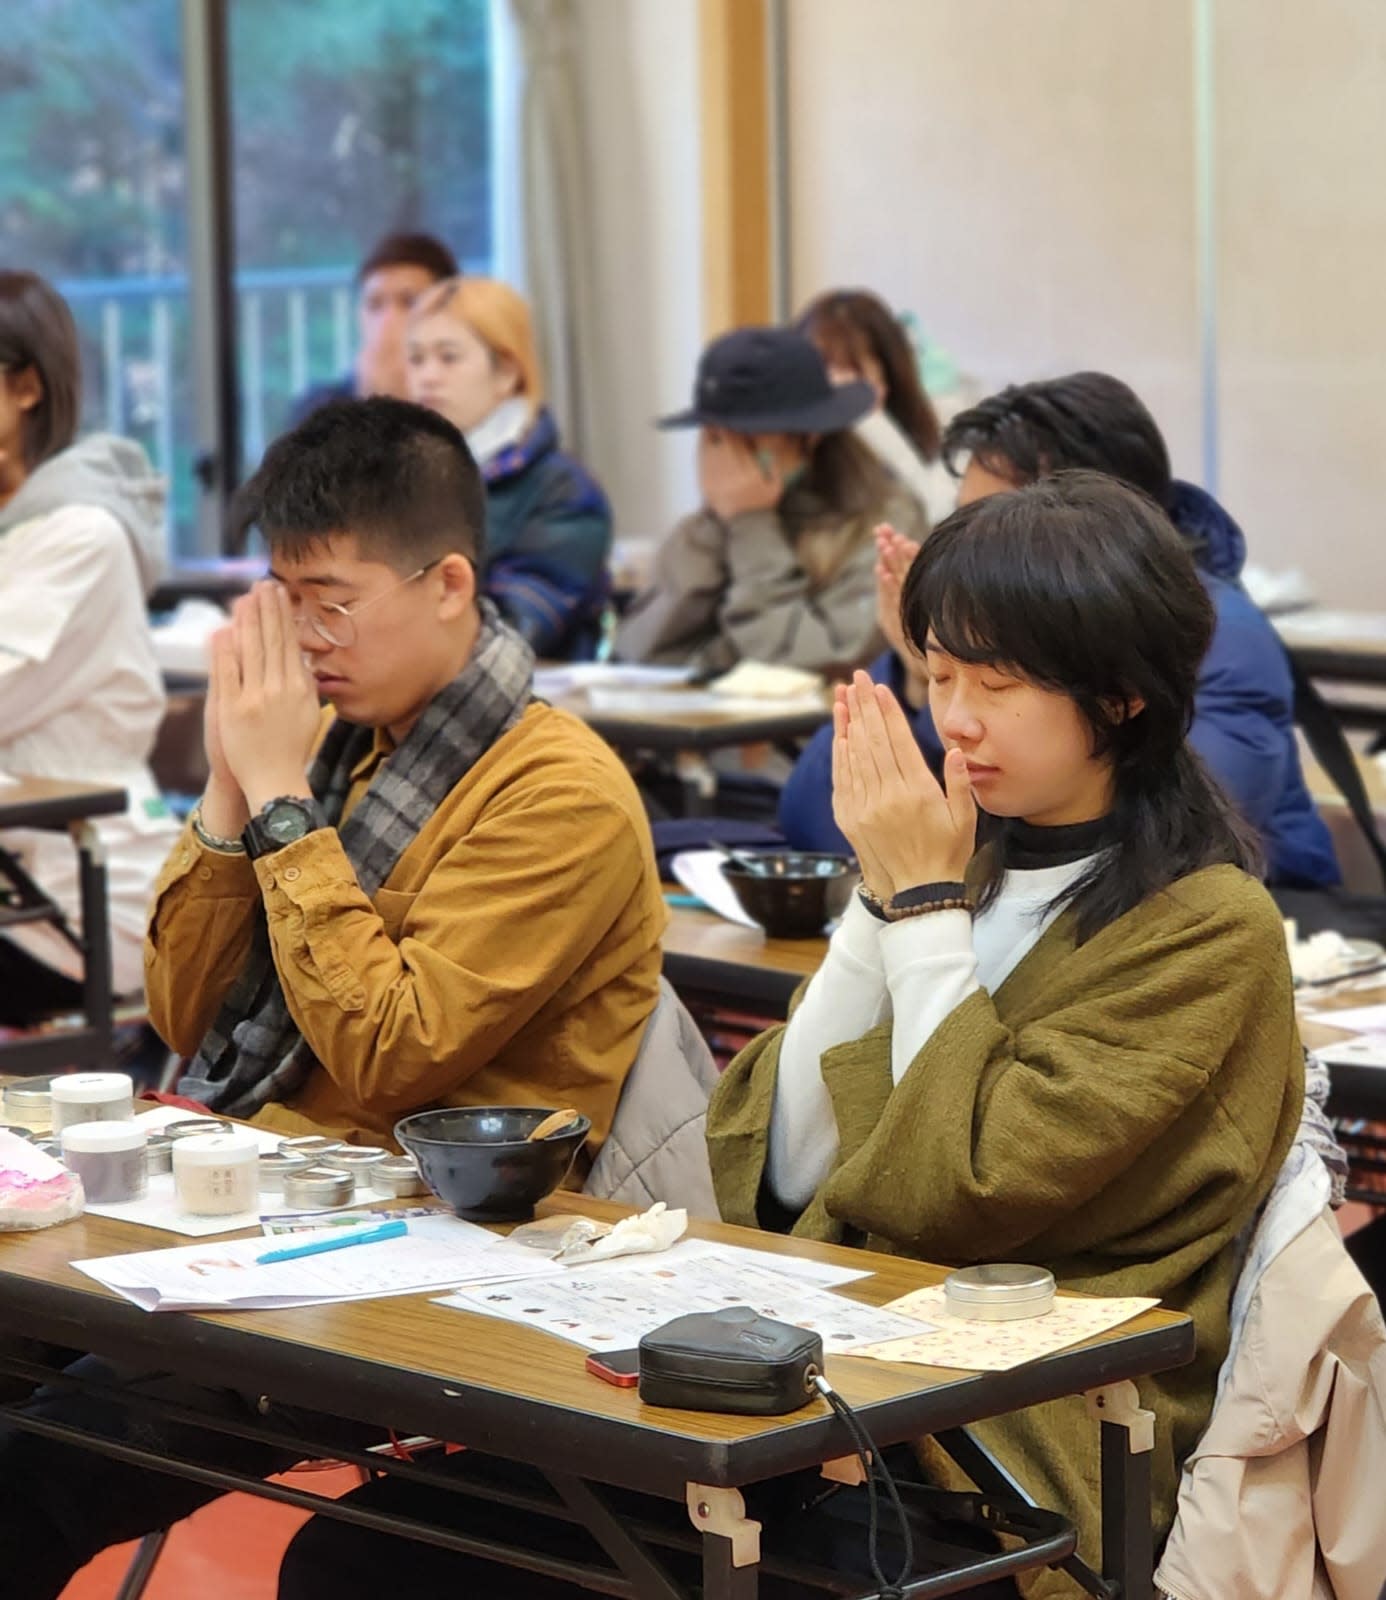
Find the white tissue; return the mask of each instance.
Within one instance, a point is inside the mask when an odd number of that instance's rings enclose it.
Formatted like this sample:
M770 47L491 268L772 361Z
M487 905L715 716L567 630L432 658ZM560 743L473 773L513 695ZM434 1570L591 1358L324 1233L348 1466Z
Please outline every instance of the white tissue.
M581 1264L633 1254L658 1252L669 1248L685 1233L687 1226L687 1211L681 1208L670 1211L663 1202L657 1202L645 1213L625 1218L615 1224L610 1231L594 1236L590 1233L565 1243L557 1257L566 1264Z

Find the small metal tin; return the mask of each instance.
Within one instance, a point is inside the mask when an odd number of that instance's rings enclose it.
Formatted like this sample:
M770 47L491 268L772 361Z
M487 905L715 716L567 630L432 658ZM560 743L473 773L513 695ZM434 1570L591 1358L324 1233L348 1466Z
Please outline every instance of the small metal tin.
M315 1162L327 1156L335 1156L343 1147L341 1141L318 1135L308 1135L280 1140L279 1148L280 1152L305 1155Z
M351 1171L360 1180L364 1180L377 1165L387 1159L389 1152L383 1149L370 1147L344 1146L327 1157L326 1164L343 1170Z
M172 1150L174 1141L164 1130L149 1133L146 1146L147 1173L151 1176L172 1173Z
M18 1080L5 1087L3 1094L3 1108L6 1121L12 1124L28 1127L37 1132L46 1132L51 1126L51 1091L52 1075L43 1075Z
M59 1141L52 1138L39 1136L34 1139L35 1148L61 1162L63 1161L62 1149Z
M280 1150L262 1151L259 1157L259 1191L264 1192L277 1192L282 1190L286 1176L301 1174L313 1166L312 1158L306 1155Z
M425 1195L430 1192L413 1158L408 1156L389 1156L372 1166L366 1174L372 1186L379 1192L401 1198Z
M221 1119L208 1117L185 1119L169 1123L161 1130L171 1141L189 1137L228 1133L232 1131L232 1124Z
M1055 1296L1055 1278L1047 1269L1033 1265L1000 1263L980 1265L951 1272L945 1279L945 1301L948 1312L963 1319L994 1321L1018 1320L1044 1315L1052 1309Z
M283 1198L286 1205L307 1209L340 1205L351 1201L355 1187L353 1174L323 1165L307 1167L303 1172L286 1174L283 1180Z

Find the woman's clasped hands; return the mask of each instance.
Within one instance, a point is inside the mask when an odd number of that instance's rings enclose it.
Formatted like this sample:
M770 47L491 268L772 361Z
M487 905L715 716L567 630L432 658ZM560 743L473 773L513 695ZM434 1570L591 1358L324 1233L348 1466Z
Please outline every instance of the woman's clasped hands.
M894 695L858 669L850 684L837 686L833 711L833 813L838 826L856 854L868 892L884 903L897 892L924 884L962 881L975 847L977 812L963 752L952 748L945 757L943 786L934 778Z

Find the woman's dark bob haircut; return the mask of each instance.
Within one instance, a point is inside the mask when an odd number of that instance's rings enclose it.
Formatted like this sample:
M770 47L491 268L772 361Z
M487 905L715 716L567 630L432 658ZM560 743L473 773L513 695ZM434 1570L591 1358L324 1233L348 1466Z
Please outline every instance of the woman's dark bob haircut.
M1188 552L1163 511L1146 495L1104 474L1063 470L1027 487L977 500L947 518L922 546L903 587L902 620L906 635L920 652L928 642L959 661L996 667L1072 699L1092 730L1094 756L1111 760L1114 779L1113 845L1060 899L1075 910L1080 943L1138 904L1194 870L1223 862L1256 871L1257 847L1185 739L1193 718L1196 679L1214 628L1214 610ZM995 897L1005 873L1006 836L1003 828L987 861L981 904Z
M41 277L26 271L0 271L0 367L9 375L32 369L37 375L42 392L39 403L25 415L22 446L26 468L31 471L73 443L77 431L81 402L81 363L77 331L67 301Z

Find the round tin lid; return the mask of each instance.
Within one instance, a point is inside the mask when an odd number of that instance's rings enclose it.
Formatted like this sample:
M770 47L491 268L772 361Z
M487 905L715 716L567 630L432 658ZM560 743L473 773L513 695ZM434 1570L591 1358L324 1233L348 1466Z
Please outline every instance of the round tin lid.
M289 1172L306 1171L312 1164L312 1158L305 1154L280 1149L259 1152L259 1164L262 1171Z
M46 1109L51 1103L52 1074L17 1080L4 1088L4 1101L12 1110L25 1109Z
M292 1205L333 1204L351 1200L356 1185L351 1174L328 1167L310 1167L302 1172L286 1172L284 1176L284 1200Z
M353 1169L376 1165L386 1160L389 1152L379 1148L344 1146L331 1153L327 1164L344 1169Z
M171 1140L176 1141L190 1137L196 1137L232 1131L232 1124L217 1118L205 1117L195 1117L167 1123L161 1131Z
M315 1158L325 1155L334 1154L342 1148L341 1141L320 1135L305 1135L291 1138L282 1139L278 1148L285 1153L306 1154Z
M980 1265L951 1272L945 1280L945 1291L949 1298L972 1303L1011 1304L1027 1302L1052 1296L1055 1291L1055 1278L1047 1269L1031 1265L997 1263Z

